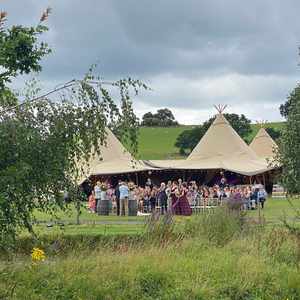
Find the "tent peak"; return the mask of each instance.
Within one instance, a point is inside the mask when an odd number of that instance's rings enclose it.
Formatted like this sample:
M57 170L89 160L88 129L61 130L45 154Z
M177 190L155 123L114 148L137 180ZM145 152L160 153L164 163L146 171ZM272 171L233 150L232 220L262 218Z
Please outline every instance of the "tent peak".
M227 105L223 105L219 104L218 105L214 105L214 106L219 113L220 114L222 114L227 107Z

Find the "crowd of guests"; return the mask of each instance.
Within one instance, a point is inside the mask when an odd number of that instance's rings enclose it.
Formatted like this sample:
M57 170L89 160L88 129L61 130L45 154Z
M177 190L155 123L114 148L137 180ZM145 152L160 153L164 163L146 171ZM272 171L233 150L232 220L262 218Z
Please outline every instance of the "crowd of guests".
M212 199L215 205L221 205L230 199L241 204L241 209L247 210L256 209L259 204L263 210L267 195L263 185L232 186L228 185L225 177L223 176L218 183L211 187L199 185L194 181L184 182L180 179L174 181L162 182L158 185L153 184L151 179L149 178L144 186L140 186L136 185L132 182L119 181L117 185L113 186L106 182L97 182L92 193L89 197L88 207L91 212L97 212L99 209L99 204L101 200L109 200L109 210L119 215L128 215L129 200L136 201L139 213L151 213L158 209L163 214L169 210L174 214L179 215L192 215L192 208L210 206Z

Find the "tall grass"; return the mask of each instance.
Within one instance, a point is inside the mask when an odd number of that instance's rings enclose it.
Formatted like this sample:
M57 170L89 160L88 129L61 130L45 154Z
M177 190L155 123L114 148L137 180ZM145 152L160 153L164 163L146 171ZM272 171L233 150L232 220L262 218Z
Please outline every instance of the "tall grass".
M171 216L160 217L154 216L149 221L145 235L133 238L111 237L90 241L73 237L69 242L71 246L63 251L52 252L46 249L47 260L37 265L32 265L27 254L20 255L9 262L4 260L0 262L0 299L165 299L242 299L267 299L278 300L287 299L291 300L300 299L300 275L298 268L296 241L284 227L265 228L254 227L250 230L241 215L224 210L218 210L213 214L191 217L182 227L176 227ZM60 241L64 246L68 243ZM72 246L75 250L69 251Z

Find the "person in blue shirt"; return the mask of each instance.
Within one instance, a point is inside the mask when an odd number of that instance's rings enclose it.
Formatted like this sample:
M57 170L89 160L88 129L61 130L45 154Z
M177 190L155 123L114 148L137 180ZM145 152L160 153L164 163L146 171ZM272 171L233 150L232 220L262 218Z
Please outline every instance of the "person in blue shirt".
M128 206L129 190L128 186L125 182L121 182L121 184L119 186L120 199L121 211L121 216L128 215Z
M257 195L258 203L262 204L261 205L262 210L264 208L264 204L266 200L267 196L267 194L264 188L262 187L258 190Z

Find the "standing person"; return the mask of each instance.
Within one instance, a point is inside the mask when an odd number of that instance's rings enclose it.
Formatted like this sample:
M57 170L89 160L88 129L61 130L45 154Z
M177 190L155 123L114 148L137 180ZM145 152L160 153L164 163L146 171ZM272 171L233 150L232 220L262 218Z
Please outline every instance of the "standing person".
M115 188L115 194L116 206L117 216L121 215L120 214L120 192L119 188L121 183L121 180L118 180L118 183Z
M120 195L121 213L122 217L123 216L127 215L128 217L128 203L129 193L129 189L126 183L124 182L123 181L119 187Z
M187 196L188 189L187 188L187 183L185 182L183 182L180 191L178 207L179 205L179 214L185 216L189 216L192 214L192 210L188 201Z
M167 204L168 208L171 208L172 206L171 199L172 183L171 181L168 181L167 186L165 191L168 198L167 199Z
M267 194L264 188L265 187L260 187L257 195L258 199L258 201L261 205L262 210L264 208L264 204L266 200Z
M181 188L182 186L182 179L180 177L178 180L178 187Z
M109 210L111 213L113 208L113 204L114 194L115 192L110 183L108 183L107 196L107 197L109 201Z
M224 190L225 187L227 183L227 180L223 172L220 173L221 177L219 184L220 189L223 190Z
M150 207L149 209L150 205L151 192L151 188L147 185L146 184L144 192L143 199L144 212L149 213Z
M95 212L97 212L98 207L98 203L101 199L101 182L99 181L98 180L94 188L95 204Z
M153 185L153 184L150 178L148 178L146 182L145 186L148 186L152 191Z
M172 211L173 214L180 214L179 211L179 200L180 194L179 185L178 187L177 182L174 181L172 185L171 195Z
M150 197L149 202L150 200L151 211L152 213L155 212L156 204L157 188L154 186L151 191L150 193Z
M168 205L168 197L166 191L166 186L164 182L162 182L159 190L157 196L158 202L161 208L161 212L162 216L166 211L167 213Z

